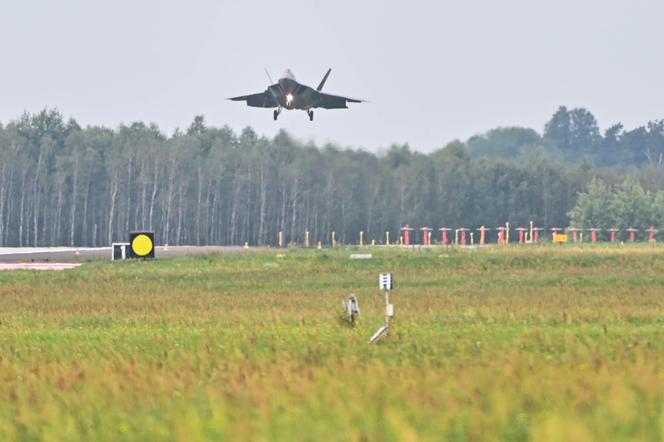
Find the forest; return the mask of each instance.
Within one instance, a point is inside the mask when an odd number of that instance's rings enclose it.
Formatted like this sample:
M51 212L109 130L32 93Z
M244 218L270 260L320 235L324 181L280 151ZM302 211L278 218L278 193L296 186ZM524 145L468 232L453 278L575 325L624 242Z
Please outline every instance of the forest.
M628 132L618 123L601 133L594 116L588 110L560 107L545 124L542 133L530 128L497 128L463 141L454 141L428 154L421 153L407 145L394 145L376 153L331 144L321 145L299 141L283 131L272 138L260 136L249 127L236 134L230 127L210 127L202 116L196 116L188 128L166 136L156 125L138 122L116 128L97 126L82 127L53 108L26 114L0 125L0 246L102 246L127 239L129 230L153 230L159 244L276 245L279 230L284 232L286 242L303 243L306 230L310 232L312 242L330 243L332 231L340 243L355 243L361 230L366 240L383 241L387 231L395 235L406 222L414 227L495 227L508 222L513 226L526 225L532 220L539 227L664 227L664 120L655 120Z

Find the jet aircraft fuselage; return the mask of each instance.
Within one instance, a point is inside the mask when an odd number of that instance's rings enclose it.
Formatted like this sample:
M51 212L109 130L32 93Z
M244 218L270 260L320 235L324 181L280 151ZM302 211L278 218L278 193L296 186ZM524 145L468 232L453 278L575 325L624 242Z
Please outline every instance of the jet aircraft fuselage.
M306 111L311 121L313 118L313 108L335 109L348 108L347 103L360 103L362 100L328 94L321 92L332 69L329 69L316 89L309 87L298 82L290 69L286 69L284 75L274 84L269 85L267 90L261 93L229 98L233 101L245 101L247 105L252 107L275 108L273 116L276 121L282 109L290 110L295 109Z

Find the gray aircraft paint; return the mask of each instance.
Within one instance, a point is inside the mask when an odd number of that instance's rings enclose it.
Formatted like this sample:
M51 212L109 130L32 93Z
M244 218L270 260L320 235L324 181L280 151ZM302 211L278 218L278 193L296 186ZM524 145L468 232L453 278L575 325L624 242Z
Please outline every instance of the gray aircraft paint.
M314 89L297 81L291 69L286 69L283 76L276 83L269 85L265 91L258 93L228 98L232 101L244 101L249 107L276 108L272 119L277 120L282 109L291 110L303 110L307 112L309 119L313 120L313 110L317 108L330 109L346 109L348 103L361 103L363 100L325 93L322 90L331 72L331 67L325 74L318 87Z

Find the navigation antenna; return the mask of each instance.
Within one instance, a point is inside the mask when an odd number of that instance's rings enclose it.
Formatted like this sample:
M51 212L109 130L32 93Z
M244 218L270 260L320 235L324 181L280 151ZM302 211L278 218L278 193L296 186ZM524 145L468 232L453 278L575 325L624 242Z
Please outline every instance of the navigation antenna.
M274 84L275 84L270 75L267 69L268 68L264 68L264 70L269 80L269 82L270 82L268 86L270 86Z

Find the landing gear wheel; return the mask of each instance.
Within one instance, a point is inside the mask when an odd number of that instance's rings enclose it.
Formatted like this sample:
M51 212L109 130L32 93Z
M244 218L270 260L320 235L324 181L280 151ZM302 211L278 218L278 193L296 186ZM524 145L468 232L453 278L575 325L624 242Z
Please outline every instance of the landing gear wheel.
M274 110L273 115L273 119L276 121L279 115L279 111L278 110Z
M308 113L308 114L310 121L313 121L314 117L314 113L313 110L309 110Z

